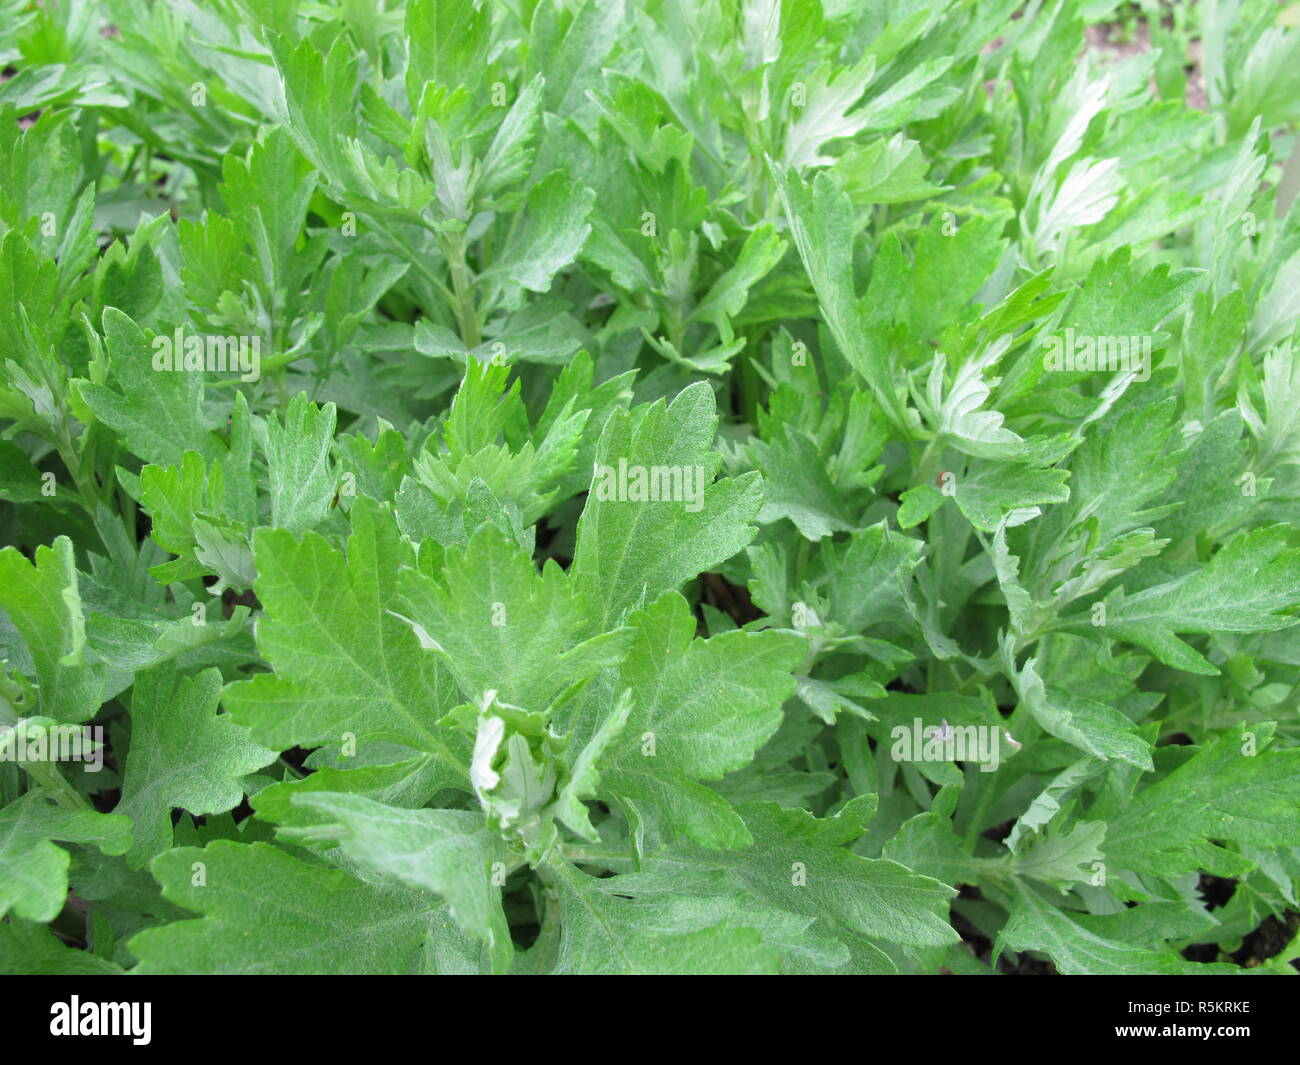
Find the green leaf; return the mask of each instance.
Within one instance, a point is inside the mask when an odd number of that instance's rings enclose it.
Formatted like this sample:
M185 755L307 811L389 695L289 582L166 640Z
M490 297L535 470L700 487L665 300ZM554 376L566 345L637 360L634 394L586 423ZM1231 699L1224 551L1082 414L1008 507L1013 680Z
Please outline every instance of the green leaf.
M294 533L300 533L317 525L327 516L337 481L328 456L336 427L336 408L329 402L319 409L308 401L307 393L298 393L290 403L283 424L272 414L267 421L267 456L269 472L272 526Z
M907 421L895 388L888 352L867 329L865 310L856 297L852 254L853 214L851 202L826 173L818 173L810 187L792 173L774 174L794 240L828 326L842 354L871 387L894 430L904 432Z
M534 292L547 292L556 274L574 261L591 231L587 220L595 200L594 192L572 181L561 171L554 171L530 188L520 209L521 222L514 230L496 262L482 274L480 280L491 281L499 287L507 284L516 285ZM518 306L523 297L511 295L506 300L507 306Z
M1013 680L1022 704L1045 730L1089 755L1104 760L1116 758L1146 770L1153 769L1149 747L1138 735L1133 722L1120 711L1101 702L1056 687L1048 688L1036 668L1036 659L1030 658Z
M1051 519L1060 525L1092 521L1094 542L1105 545L1117 536L1143 526L1151 525L1174 509L1164 504L1179 468L1166 458L1174 449L1174 403L1172 399L1143 406L1133 405L1099 423L1073 454L1069 468L1074 501Z
M1104 938L1082 927L1028 888L1020 888L1009 920L998 936L998 949L1037 950L1046 953L1063 975L1116 975L1137 973L1159 975L1231 974L1241 972L1236 966L1188 962L1175 954L1163 953Z
M597 473L579 524L572 573L593 608L597 630L613 628L628 612L730 558L750 541L756 530L751 524L761 506L761 493L756 472L714 482L722 457L711 450L718 418L711 387L701 381L682 390L668 406L661 400L631 412L615 410L604 427L596 453ZM634 481L639 478L646 491L639 497Z
M534 154L531 145L539 117L539 111L545 79L539 74L527 82L503 119L482 161L481 191L489 195L513 185L525 176Z
M127 315L110 306L103 313L103 326L111 378L121 391L115 392L105 385L86 382L80 386L81 397L98 418L118 432L130 450L148 462L165 464L190 449L209 459L219 456L219 443L208 430L203 411L204 373L183 368L183 352L171 351L171 367L156 370L160 354L167 353L149 338ZM165 341L174 349L173 337L156 337L154 341Z
M1193 757L1156 782L1140 790L1110 817L1105 848L1107 862L1114 867L1163 876L1175 876L1192 869L1225 870L1220 875L1239 875L1253 864L1223 849L1222 842L1261 847L1300 845L1300 821L1294 816L1300 797L1300 749L1260 749L1268 736L1258 737L1240 724L1205 743Z
M731 631L703 640L695 638L695 623L683 596L670 591L649 607L628 619L636 635L620 672L619 687L633 690L636 698L623 739L612 748L616 762L640 763L645 733L653 733L656 771L670 770L697 779L715 779L744 766L781 723L781 705L794 691L792 671L806 655L807 643L794 633Z
M528 554L496 526L486 523L474 533L465 549L451 548L445 556L441 581L414 570L401 574L398 583L403 605L423 646L436 653L456 680L464 699L477 703L488 690L495 691L502 701L536 711L546 710L560 692L619 662L632 633L603 633L587 638L591 614L584 597L574 592L572 579L551 559L539 575Z
M552 974L663 974L676 973L749 975L778 972L777 950L764 944L760 932L743 924L743 910L719 914L716 907L689 899L641 902L616 895L620 878L600 881L561 861L548 867L553 875L560 908L561 936Z
M806 656L806 641L792 633L730 631L705 640L694 638L695 626L685 599L671 591L648 608L628 618L635 636L613 688L596 688L591 699L598 708L607 691L631 691L635 698L626 724L601 761L601 794L615 797L664 832L678 830L705 846L746 846L751 840L741 821L721 796L694 781L717 779L746 765L782 723L781 705L794 691L793 669ZM577 731L588 731L591 726L583 721Z
M33 565L13 546L0 550L0 604L22 636L34 663L42 716L65 722L82 722L96 714L106 694L106 667L91 660L86 642L85 619L80 596L72 542L63 535L50 547L38 547Z
M930 183L925 178L929 165L918 141L906 139L901 132L890 138L880 137L865 145L853 144L839 160L836 170L855 204L900 203L924 199L941 191L940 187Z
M827 142L852 137L870 123L870 109L864 108L854 109L875 74L875 55L868 54L855 66L832 71L830 63L822 63L810 76L804 90L803 106L796 110L794 119L787 128L783 162L796 171L809 167L831 165L835 157L823 153L822 148Z
M805 538L815 541L851 528L849 513L839 493L826 472L824 461L811 441L787 423L780 423L769 442L755 438L749 445L756 466L764 475L765 500L757 519L764 524L789 517Z
M129 939L128 948L140 962L133 971L142 975L331 974L399 975L412 972L416 955L430 930L437 903L424 891L376 886L343 872L310 864L266 843L242 844L220 839L204 848L183 847L159 855L150 865L167 898L201 917L145 929Z
M560 116L569 116L585 103L585 93L619 39L620 31L626 24L627 13L624 0L582 0L563 9L541 4L535 8L530 29L534 45L529 54L529 69L543 69L547 76L544 110Z
M633 704L630 692L624 692L599 722L593 734L573 760L566 780L560 790L555 803L556 816L570 829L587 840L595 842L600 839L592 824L582 801L597 796L600 779L599 763L606 751L626 726Z
M1176 310L1183 305L1201 282L1202 271L1191 269L1172 270L1166 262L1146 271L1132 261L1132 249L1126 245L1117 249L1107 258L1097 260L1061 324L1063 328L1074 328L1076 335L1095 337L1127 337L1153 333Z
M1018 875L1028 877L1056 887L1063 893L1071 885L1090 881L1096 869L1100 869L1107 826L1104 822L1079 821L1067 831L1047 833L1022 849L1010 863L1010 868Z
M228 156L223 163L223 196L248 243L256 250L262 267L262 282L267 292L272 294L290 285L297 243L316 182L316 174L299 152L290 136L282 129L272 128L252 147L246 160Z
M1276 524L1241 534L1214 554L1207 564L1130 594L1126 591L1107 597L1104 633L1146 648L1167 664L1196 674L1215 675L1219 670L1177 636L1184 633L1268 632L1290 627L1295 620L1283 613L1300 605L1300 549L1289 547L1290 527ZM1073 631L1088 633L1097 629L1073 616L1068 620Z
M406 887L434 893L445 899L451 916L464 932L486 943L498 972L507 970L514 952L494 876L505 869L505 848L499 839L487 831L482 813L457 810L397 809L359 795L308 791L294 794L291 808L306 815L292 818L279 831L279 836L309 842L336 841L343 854L366 869Z
M984 370L997 362L1008 347L1011 337L1005 336L980 354L957 368L950 387L944 388L945 357L941 354L936 357L927 382L927 397L930 408L934 413L935 431L964 454L991 459L1005 459L1019 455L1025 450L1025 440L1005 427L1003 414L995 410L983 409L991 394L991 384L984 379Z
M1007 242L999 237L1005 224L1006 215L996 212L989 212L963 221L953 232L950 221L939 215L922 231L917 241L908 297L911 333L915 337L923 339L938 335L979 292L1002 258Z
M250 728L254 742L281 749L300 744L342 743L346 739L388 739L438 756L464 773L468 761L448 746L452 736L434 724L456 701L450 680L432 657L423 653L411 628L388 610L397 597L398 569L413 562L413 554L400 540L392 516L364 497L358 497L352 511L353 530L345 554L311 531L300 542L285 530L260 528L254 540L259 575L255 590L266 612L257 628L258 646L277 671L230 685L222 699L235 721Z
M272 31L267 38L280 80L279 90L271 100L283 125L305 156L324 172L331 183L348 183L349 168L345 161L343 140L355 136L357 130L356 81L357 59L350 47L348 38L337 38L324 56L308 36L293 44Z
M409 62L406 75L408 95L413 107L418 104L426 82L434 82L452 91L479 77L490 39L490 10L485 6L457 3L453 0L413 0L406 6L405 31L409 49Z
M0 440L0 498L15 503L29 503L38 501L45 497L42 490L45 484L39 471L25 452L16 445L6 440Z
M172 808L181 808L196 816L222 813L239 805L245 793L244 777L275 760L276 752L250 742L246 731L228 716L216 713L222 682L219 670L207 669L192 678L178 677L173 668L164 666L138 674L133 690L131 743L123 778L122 797L114 812L130 817L135 827L128 861L140 866L171 845Z
M65 945L46 925L11 918L0 925L0 971L13 975L67 976L120 975L124 971L120 966L82 950Z
M752 843L752 836L728 800L710 787L689 779L681 773L627 758L603 774L603 791L617 800L634 832L634 841L639 851L644 849L648 829L661 837L679 834L704 847L730 849L746 847Z
M853 533L846 545L837 545L826 554L829 585L830 616L850 632L860 632L874 624L907 622L905 589L923 556L924 548L922 541L890 531L885 521Z
M123 854L131 845L131 820L117 814L103 814L88 810L69 810L51 804L40 791L31 791L0 808L0 917L10 912L34 921L49 922L63 909L67 897L70 856L66 850L53 844L53 840L93 846L108 854Z
M973 527L983 532L994 532L1007 517L1017 511L1065 501L1078 491L1065 483L1074 473L1063 469L1037 467L1031 464L1018 465L980 460L973 463L965 474L953 477L952 492L955 503Z
M683 847L644 860L643 869L674 882L687 895L722 874L724 882L779 910L816 917L823 932L850 941L853 936L912 946L941 946L959 939L946 921L947 902L956 892L939 881L915 873L893 861L863 858L842 846L862 832L863 810L845 810L843 820L819 820L805 810L785 810L772 803L746 803L738 809L755 842L751 848L735 851L717 851Z
M765 224L757 227L749 233L737 256L736 262L717 279L691 313L690 319L712 322L724 341L728 343L735 337L730 321L744 309L751 289L774 269L784 256L786 244L776 233L773 225Z

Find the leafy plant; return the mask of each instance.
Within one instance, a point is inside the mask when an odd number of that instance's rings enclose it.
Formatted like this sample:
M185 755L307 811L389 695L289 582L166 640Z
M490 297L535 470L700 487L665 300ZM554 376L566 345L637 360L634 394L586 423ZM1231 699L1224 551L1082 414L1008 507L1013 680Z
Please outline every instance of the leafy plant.
M109 2L0 6L0 588L0 971L31 973L1189 973L1292 970L1300 883L1300 533L1300 217L1294 204L1300 27L1275 3L1123 6L1103 0L858 5L830 0L573 0L290 5Z

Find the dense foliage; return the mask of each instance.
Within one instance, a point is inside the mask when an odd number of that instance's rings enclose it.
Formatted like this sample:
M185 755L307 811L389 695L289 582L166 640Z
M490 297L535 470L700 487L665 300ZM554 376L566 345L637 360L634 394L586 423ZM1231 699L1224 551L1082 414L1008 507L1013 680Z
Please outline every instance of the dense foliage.
M1300 17L1267 0L1121 6L1113 0L487 0L0 1L0 543L0 971L83 973L973 973L1290 972L1300 876L1300 533L1300 151Z

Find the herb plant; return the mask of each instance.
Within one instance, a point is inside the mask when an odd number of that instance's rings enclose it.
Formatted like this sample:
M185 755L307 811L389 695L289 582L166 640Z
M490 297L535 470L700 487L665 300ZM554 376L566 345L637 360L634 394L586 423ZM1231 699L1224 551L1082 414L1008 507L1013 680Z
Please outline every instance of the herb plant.
M1300 356L1300 17L1273 2L706 0L433 0L0 3L0 610L0 971L27 973L1169 973L1292 971L1300 883Z

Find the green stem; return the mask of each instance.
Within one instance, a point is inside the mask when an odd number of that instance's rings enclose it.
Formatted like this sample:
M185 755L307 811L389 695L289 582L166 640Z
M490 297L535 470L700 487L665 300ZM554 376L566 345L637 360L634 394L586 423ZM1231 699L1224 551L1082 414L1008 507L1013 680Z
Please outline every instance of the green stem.
M555 879L552 871L543 864L534 869L540 883L543 897L543 907L539 919L542 935L559 930L561 920L560 913L559 895L555 885Z
M58 805L71 810L93 810L92 804L72 787L55 766L45 763L20 762L19 763L38 784L47 790L52 798Z
M415 268L418 273L434 287L437 292L450 303L455 303L455 295L428 265L420 254L405 240L397 233L385 227L380 227L387 238L391 241L403 252L406 258Z
M980 834L981 827L988 813L996 794L995 790L990 781L983 789L978 800L966 833L965 842L966 849L972 852Z
M938 472L943 453L942 436L936 435L930 440L916 464L917 474L916 485L933 484L935 477Z
M59 426L59 438L55 443L56 450L72 478L78 494L78 502L93 518L101 501L100 490L92 475L88 474L69 432L65 418Z
M72 787L54 764L42 761L35 761L13 758L15 762L27 773L36 784L44 788L58 805L71 810L93 810L92 804ZM7 702L0 702L0 729L7 730L0 733L0 751L4 751L7 758L12 758L13 752L8 750L17 744L17 728L21 726L21 720L9 707Z
M749 425L757 425L760 385L759 378L754 362L759 356L761 348L761 333L752 333L747 339L745 348L741 354L739 383L740 391L740 409L742 420Z
M800 585L804 582L810 559L811 543L801 535L796 560L796 580Z
M465 235L463 231L447 237L447 248L454 298L454 308L462 340L469 348L476 348L482 341L472 289L473 281L467 264Z

